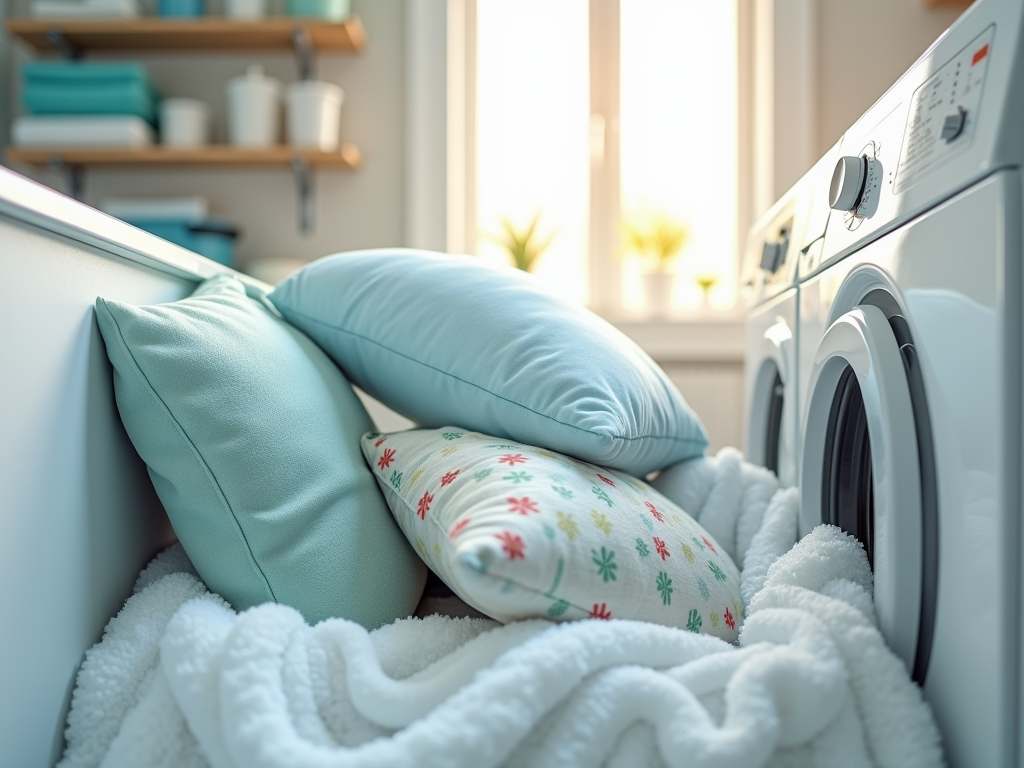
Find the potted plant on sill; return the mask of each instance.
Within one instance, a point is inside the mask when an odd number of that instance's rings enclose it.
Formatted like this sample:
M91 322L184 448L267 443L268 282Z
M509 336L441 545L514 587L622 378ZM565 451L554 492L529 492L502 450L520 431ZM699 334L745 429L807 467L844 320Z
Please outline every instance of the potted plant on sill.
M719 278L716 274L705 272L695 276L694 280L701 291L701 310L707 310L711 307L710 300L711 291L718 282Z
M669 270L672 264L685 247L689 238L689 228L684 224L674 220L663 214L657 214L645 223L623 223L623 244L626 251L637 255L651 263L653 267L642 275L646 305L652 314L658 317L665 317L670 314L674 290L675 273Z
M516 227L510 219L505 218L501 220L502 235L490 237L506 250L514 267L526 272L532 272L538 260L550 245L558 231L551 231L547 236L542 238L538 231L541 215L537 212L528 225L522 228Z

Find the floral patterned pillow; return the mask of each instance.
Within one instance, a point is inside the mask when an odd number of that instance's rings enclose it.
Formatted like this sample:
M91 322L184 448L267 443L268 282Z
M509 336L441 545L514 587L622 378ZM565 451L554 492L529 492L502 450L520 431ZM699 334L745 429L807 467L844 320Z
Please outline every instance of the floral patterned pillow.
M738 571L731 559L696 521L651 487L635 478L545 450L450 427L363 436L362 449L400 527L428 566L471 606L501 621L540 617L558 620L586 618L619 618L644 620L735 640L742 617Z

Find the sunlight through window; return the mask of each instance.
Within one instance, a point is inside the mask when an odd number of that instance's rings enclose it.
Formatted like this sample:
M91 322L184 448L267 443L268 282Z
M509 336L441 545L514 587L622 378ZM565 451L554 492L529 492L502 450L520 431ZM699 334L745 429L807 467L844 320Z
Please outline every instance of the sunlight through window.
M484 259L509 263L509 253L494 240L502 238L504 221L521 233L539 215L535 241L554 236L533 270L540 281L566 299L585 303L587 296L587 220L589 173L589 125L588 0L562 0L540 4L524 3L519 0L479 0L477 8L477 253Z
M623 221L647 230L658 217L687 228L687 243L668 269L676 274L673 305L692 309L701 306L703 290L696 280L715 279L708 298L713 307L728 308L735 302L737 94L736 3L692 0L625 0L621 3L620 102L621 201ZM651 267L632 257L624 261L623 300L627 309L641 310L645 305L640 275Z
M734 305L736 292L737 160L737 97L736 2L725 0L621 0L619 20L620 50L619 114L621 223L643 229L658 219L687 230L685 247L666 269L676 275L671 304L677 312L702 307L708 282L707 305L723 310ZM506 227L521 235L536 218L535 243L554 237L532 270L543 284L572 301L588 300L590 176L590 58L602 52L589 50L588 0L530 3L519 0L477 0L476 184L477 252L485 260L510 262L509 251L498 242L507 236ZM642 274L652 269L651 261L630 256L622 243L608 244L624 256L611 267L622 271L620 306L627 312L648 313Z

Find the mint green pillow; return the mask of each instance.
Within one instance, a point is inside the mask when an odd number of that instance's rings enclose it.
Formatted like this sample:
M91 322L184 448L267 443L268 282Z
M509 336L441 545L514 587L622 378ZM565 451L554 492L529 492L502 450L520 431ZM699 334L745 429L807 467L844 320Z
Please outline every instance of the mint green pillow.
M373 424L344 376L310 339L275 315L270 306L248 297L241 282L224 274L204 282L191 297L170 304L136 307L98 298L96 305L98 322L114 372L116 403L128 434L144 461L179 539L205 583L240 610L268 601L292 605L310 622L341 616L372 629L412 613L421 595L427 572L395 523L361 455L359 439Z

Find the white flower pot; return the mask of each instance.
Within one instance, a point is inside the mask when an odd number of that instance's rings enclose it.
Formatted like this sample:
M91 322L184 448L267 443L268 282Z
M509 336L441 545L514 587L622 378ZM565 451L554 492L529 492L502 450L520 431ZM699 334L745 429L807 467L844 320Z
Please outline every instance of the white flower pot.
M668 272L660 271L643 274L643 281L646 307L649 314L658 317L666 317L671 313L674 288L675 274Z

